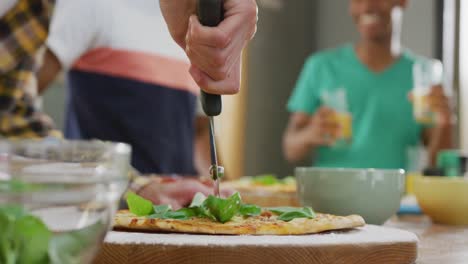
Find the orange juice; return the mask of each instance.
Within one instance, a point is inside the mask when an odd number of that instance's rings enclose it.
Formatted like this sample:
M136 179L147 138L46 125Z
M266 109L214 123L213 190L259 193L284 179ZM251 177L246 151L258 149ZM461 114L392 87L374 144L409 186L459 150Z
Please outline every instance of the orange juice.
M335 112L335 119L336 121L339 125L339 129L338 140L345 140L349 142L351 140L352 136L352 115L348 112Z
M413 111L415 120L419 123L424 124L432 124L433 122L433 114L430 108L429 99L427 95L418 95L414 94L413 97Z

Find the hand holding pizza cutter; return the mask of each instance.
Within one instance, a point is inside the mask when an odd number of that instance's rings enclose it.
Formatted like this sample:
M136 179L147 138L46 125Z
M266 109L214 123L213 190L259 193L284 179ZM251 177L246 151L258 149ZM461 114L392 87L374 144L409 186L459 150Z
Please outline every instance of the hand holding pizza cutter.
M201 90L201 100L203 109L205 113L210 119L210 142L211 166L209 170L211 176L214 181L214 194L219 197L219 183L220 179L224 174L224 168L218 165L216 149L214 120L214 116L217 116L221 113L222 107L221 95L209 94ZM197 10L197 14L201 24L205 26L214 27L218 25L223 20L224 14L224 0L198 0Z

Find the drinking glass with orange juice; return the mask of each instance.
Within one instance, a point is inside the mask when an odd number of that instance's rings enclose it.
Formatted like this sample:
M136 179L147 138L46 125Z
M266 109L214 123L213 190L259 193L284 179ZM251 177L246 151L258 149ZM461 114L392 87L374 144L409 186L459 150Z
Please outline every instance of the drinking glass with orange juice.
M334 110L335 112L333 117L335 121L339 126L338 134L335 142L334 147L345 147L350 145L352 141L352 115L349 111L347 99L346 94L346 90L342 88L339 88L333 91L325 91L322 95L322 101L324 105Z
M414 87L412 92L413 100L413 112L415 120L419 123L429 125L433 124L435 116L430 106L429 96L428 96L433 86L442 85L443 81L443 66L440 60L420 58L416 60L413 66L413 81Z

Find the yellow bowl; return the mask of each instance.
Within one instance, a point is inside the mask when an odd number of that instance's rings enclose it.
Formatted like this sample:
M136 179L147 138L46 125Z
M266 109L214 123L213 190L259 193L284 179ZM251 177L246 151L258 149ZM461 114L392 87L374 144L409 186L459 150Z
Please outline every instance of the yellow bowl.
M468 225L468 179L461 178L439 177L416 177L414 180L414 189L419 205L424 213L431 217L432 221L436 223L452 225Z

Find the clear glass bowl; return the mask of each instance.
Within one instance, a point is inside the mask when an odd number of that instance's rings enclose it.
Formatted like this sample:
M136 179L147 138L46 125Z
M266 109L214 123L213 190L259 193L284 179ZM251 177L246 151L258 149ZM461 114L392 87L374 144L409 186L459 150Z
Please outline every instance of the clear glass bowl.
M131 148L126 144L95 141L77 141L45 140L43 141L26 141L10 142L0 141L0 263L12 264L17 263L90 263L110 226L120 198L128 186Z

